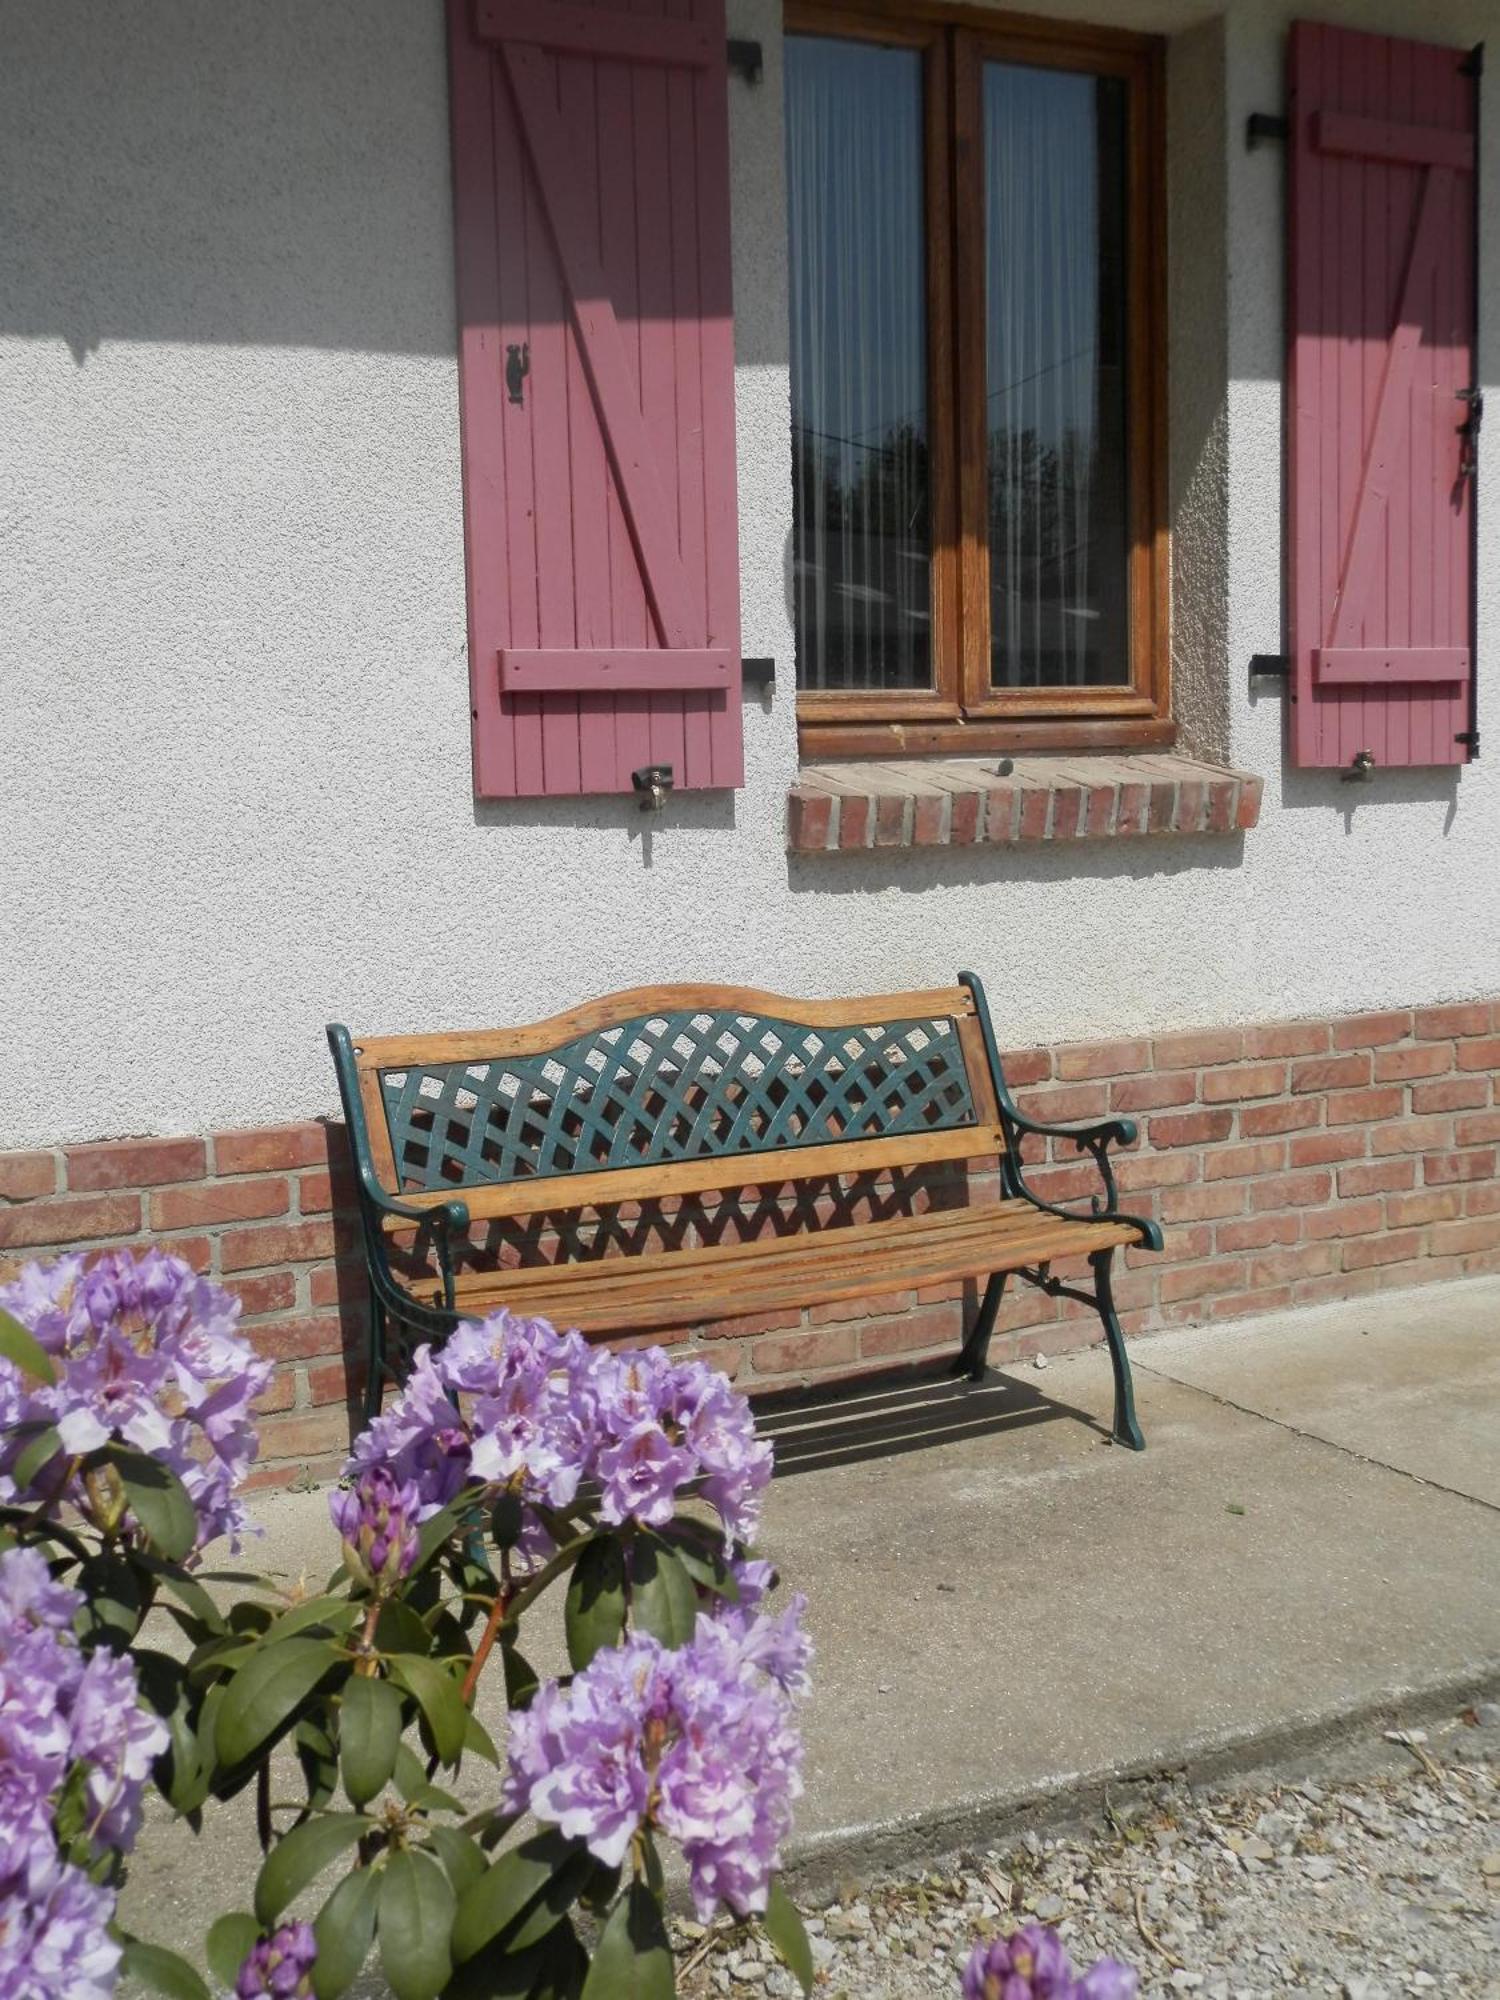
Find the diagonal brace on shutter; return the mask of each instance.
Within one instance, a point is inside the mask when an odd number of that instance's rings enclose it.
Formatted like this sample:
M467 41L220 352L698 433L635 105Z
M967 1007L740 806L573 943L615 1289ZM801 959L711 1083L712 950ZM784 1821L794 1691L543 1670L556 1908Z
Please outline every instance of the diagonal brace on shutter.
M506 42L500 48L538 188L572 300L578 341L622 506L639 559L642 579L662 645L671 649L701 646L705 635L692 613L693 600L672 525L673 519L646 427L605 274L593 247L593 222L578 175L565 121L555 109L546 60L537 49Z
M1329 649L1357 648L1390 492L1396 470L1403 413L1421 340L1420 304L1435 269L1452 198L1454 169L1436 166L1426 169L1394 331L1387 349L1375 417L1364 461L1359 492L1340 575L1327 642Z

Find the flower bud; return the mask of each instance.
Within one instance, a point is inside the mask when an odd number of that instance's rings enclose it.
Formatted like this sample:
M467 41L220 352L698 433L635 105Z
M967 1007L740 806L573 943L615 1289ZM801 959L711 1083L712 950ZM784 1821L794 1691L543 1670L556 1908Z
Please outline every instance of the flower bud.
M421 1499L413 1483L402 1483L384 1466L366 1468L352 1488L330 1494L330 1513L343 1542L343 1560L352 1578L378 1596L388 1595L413 1567L418 1551L417 1515Z

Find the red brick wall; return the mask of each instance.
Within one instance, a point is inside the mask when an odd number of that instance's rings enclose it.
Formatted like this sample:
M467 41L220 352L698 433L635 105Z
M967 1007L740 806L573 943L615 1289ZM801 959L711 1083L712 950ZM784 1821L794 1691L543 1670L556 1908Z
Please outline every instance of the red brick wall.
M1007 1074L1027 1110L1070 1121L1127 1112L1141 1123L1141 1144L1118 1168L1125 1205L1164 1224L1165 1254L1128 1252L1115 1289L1127 1332L1273 1310L1500 1269L1500 1002L1470 1004L1021 1051L1006 1058ZM345 1449L356 1404L366 1311L340 1126L312 1123L191 1138L113 1141L0 1155L0 1261L153 1238L240 1294L246 1332L279 1367L263 1404L261 1483L288 1483L306 1466L325 1472ZM756 1389L952 1348L974 1288L948 1286L696 1328L677 1337ZM1019 1285L1003 1312L992 1356L1002 1360L1095 1338L1093 1315ZM1032 1177L1040 1193L1067 1198L1098 1186L1091 1164L1056 1146ZM968 1199L997 1199L994 1175L976 1174Z

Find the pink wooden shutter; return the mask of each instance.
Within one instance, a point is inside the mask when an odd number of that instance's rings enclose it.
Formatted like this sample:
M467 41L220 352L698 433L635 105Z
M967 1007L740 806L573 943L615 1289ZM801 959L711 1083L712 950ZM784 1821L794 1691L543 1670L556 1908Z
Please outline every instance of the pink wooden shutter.
M743 782L724 0L449 0L474 785L479 797L630 791L635 768L669 763L677 788L725 787Z
M1464 392L1474 387L1476 84L1461 50L1300 22L1290 38L1289 597L1293 674L1290 731L1292 761L1301 766L1345 767L1367 750L1378 767L1466 762L1470 721L1473 479Z

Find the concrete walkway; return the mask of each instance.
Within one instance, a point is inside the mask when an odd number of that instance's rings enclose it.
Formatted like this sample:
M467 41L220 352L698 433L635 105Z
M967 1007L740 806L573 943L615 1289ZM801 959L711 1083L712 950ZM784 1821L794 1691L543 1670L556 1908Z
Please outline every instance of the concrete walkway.
M929 1379L861 1390L768 1417L780 1458L762 1539L791 1587L806 1591L818 1650L796 1858L805 1874L849 1873L956 1847L1028 1809L1055 1812L1097 1792L1106 1776L1289 1755L1352 1719L1500 1684L1500 1281L1487 1279L1239 1325L1153 1337L1133 1347L1145 1455L1108 1444L1109 1366L1098 1351L995 1374L983 1388ZM176 1828L149 1828L137 1858L129 1903L145 1936L189 1937L255 1870L246 1813L237 1810L197 1843ZM322 1493L264 1501L265 1567L325 1574L333 1551Z

